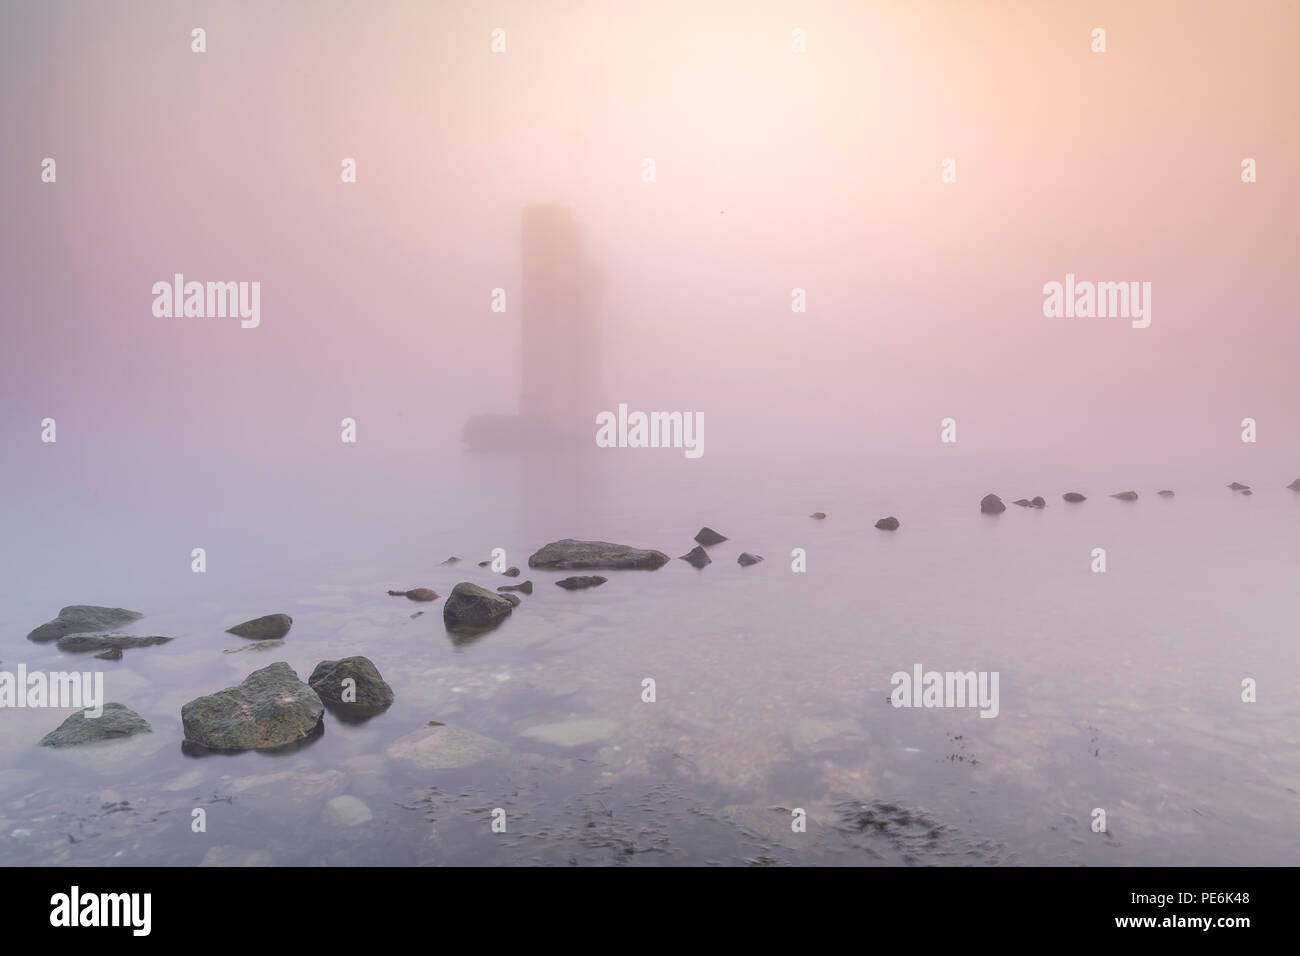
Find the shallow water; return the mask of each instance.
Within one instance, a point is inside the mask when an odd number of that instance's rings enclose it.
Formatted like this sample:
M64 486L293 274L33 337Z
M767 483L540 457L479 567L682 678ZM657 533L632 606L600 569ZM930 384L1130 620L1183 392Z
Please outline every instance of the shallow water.
M262 513L190 528L185 507L108 508L91 500L56 510L13 506L1 615L4 669L104 668L107 697L141 713L154 731L125 743L55 751L35 744L71 710L0 711L0 864L905 864L1293 864L1300 850L1300 666L1295 633L1300 495L1283 488L1292 476L1253 476L1254 497L1232 495L1217 478L1179 485L1175 477L981 473L948 469L906 482L807 474L776 461L735 473L622 453L574 463L463 455L379 481L362 473L328 473L309 488L270 487ZM392 709L360 725L326 716L323 735L287 753L190 756L182 752L181 705L283 659L304 679L321 659L370 656L397 695ZM72 602L132 607L147 615L127 631L176 637L110 664L25 641L26 633ZM657 571L608 572L602 587L570 593L553 585L564 573L528 570L529 553L558 537L596 538L661 549L675 559ZM388 588L431 587L444 596L462 579L491 587L528 579L536 589L500 628L473 641L452 640L442 626L441 605L386 596ZM890 675L918 663L927 670L999 672L1000 714L890 706ZM505 753L468 768L425 770L387 754L388 746L432 721L456 725L501 743ZM282 647L224 654L247 643L224 628L275 610L295 618ZM728 535L701 572L676 559L705 523ZM1048 508L981 516L977 501L991 489L1007 500L1044 494ZM524 573L513 581L475 566L499 546ZM527 732L562 723L579 738L562 746ZM190 573L189 548L208 547L208 573ZM1257 679L1259 702L1242 703L1240 683ZM1107 549L1107 573L1090 570L1094 547ZM807 573L791 571L791 549L806 549ZM1106 809L1107 833L1091 832L1092 809ZM792 808L807 811L807 832L791 832ZM872 526L889 513L903 522L893 534ZM766 556L759 566L738 567L741 550ZM206 833L191 832L191 812L206 810ZM1132 486L1142 498L1130 504L1107 496ZM1059 500L1067 489L1090 495L1080 506ZM655 680L656 702L642 702L643 679ZM491 830L495 808L505 810L506 833ZM201 513L224 514L219 496Z

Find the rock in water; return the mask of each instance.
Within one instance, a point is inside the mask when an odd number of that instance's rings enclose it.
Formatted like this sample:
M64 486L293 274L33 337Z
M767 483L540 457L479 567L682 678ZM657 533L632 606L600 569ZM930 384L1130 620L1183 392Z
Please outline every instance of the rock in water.
M58 649L69 653L110 650L115 649L119 650L156 645L170 642L173 638L162 636L150 636L115 634L75 634L60 638L57 643Z
M236 648L222 650L224 654L228 654L249 651L260 652L273 649L284 645L284 640L266 640L240 646Z
M1170 490L1160 490L1158 493L1159 496L1167 497L1171 497L1175 495L1174 491Z
M106 631L142 618L142 613L123 609L84 605L63 607L56 618L38 627L28 634L28 639L37 642L46 642L56 640L68 634Z
M1300 478L1297 478L1291 483L1287 487L1288 489L1300 492Z
M1249 489L1251 486L1232 481L1227 487L1235 491L1241 491Z
M463 582L456 585L444 605L444 623L448 630L489 629L497 626L508 616L519 602L518 598L511 594L499 594L468 582Z
M356 656L334 661L323 661L316 666L307 682L327 707L351 716L363 717L375 715L388 708L394 701L393 690L383 679L373 662L363 656ZM353 684L345 686L344 680L351 680Z
M1041 509L1046 507L1046 500L1041 496L1035 496L1030 503L1032 507Z
M826 514L823 512L814 512L809 516L818 520L823 520L826 518Z
M1021 498L1013 501L1013 505L1014 504L1021 507L1029 507L1031 503L1029 499Z
M521 572L519 568L512 566L502 573L505 575L503 576L516 577L520 576Z
M706 526L701 529L693 539L700 545L709 546L726 541L727 537L722 535L711 528Z
M596 717L571 719L556 723L534 726L523 731L521 735L554 746L565 747L578 747L601 742L613 736L619 731L620 725L611 720Z
M1248 488L1239 492L1244 496L1248 496L1253 495L1253 492Z
M875 524L876 529L893 531L900 527L900 523L896 517L890 516L878 520Z
M596 541L580 541L572 539L564 539L546 545L531 556L528 563L530 567L563 570L615 570L632 569L653 570L659 568L669 560L667 555L659 551L633 548L625 545Z
M532 594L533 590L533 585L531 580L527 580L517 585L506 585L497 587L497 591L502 592L520 592L526 594Z
M602 576L575 576L560 580L555 582L558 586L570 590L584 589L601 585L608 580Z
M442 566L450 566L460 562L462 560L458 557L454 556L450 556L450 557L442 562L441 563Z
M739 556L737 560L738 564L742 566L751 566L764 560L762 556L757 556L743 551Z
M1112 494L1111 497L1117 499L1127 501L1133 501L1138 500L1138 494L1134 491L1127 491L1120 493Z
M487 567L491 564L491 560L486 560L488 561L483 561L478 563L478 567L482 568Z
M1003 512L1007 509L1005 505L998 495L990 493L983 498L980 503L980 509L982 513L989 514L998 514Z
M432 770L457 769L470 766L507 753L505 746L492 739L460 727L436 721L392 743L385 751L388 757L410 763L421 769Z
M96 659L100 659L114 661L118 661L122 659L123 655L122 649L118 648L112 648L93 655Z
M363 801L356 797L349 795L341 795L331 799L326 805L322 813L322 817L326 822L341 826L348 827L359 825L370 821L373 817L373 813Z
M426 602L432 601L438 599L439 595L433 590L428 588L417 588L412 590L404 591L390 590L386 593L391 596L403 596L413 601Z
M241 623L227 630L228 633L247 638L262 640L270 640L282 638L289 630L292 624L292 619L288 614L276 613Z
M1064 493L1063 498L1066 502L1077 503L1085 501L1086 497L1079 493L1074 492Z
M138 714L119 703L110 702L103 705L103 712L97 717L86 717L86 710L72 714L55 730L46 735L40 742L40 746L65 747L128 737L136 734L151 732L151 726Z
M277 662L253 672L239 685L191 701L183 706L181 714L186 741L216 750L272 749L297 742L315 733L320 726L324 708L320 696L300 679L286 662Z
M701 546L697 546L685 555L679 556L679 559L684 560L697 569L701 569L707 565L712 563L711 559Z

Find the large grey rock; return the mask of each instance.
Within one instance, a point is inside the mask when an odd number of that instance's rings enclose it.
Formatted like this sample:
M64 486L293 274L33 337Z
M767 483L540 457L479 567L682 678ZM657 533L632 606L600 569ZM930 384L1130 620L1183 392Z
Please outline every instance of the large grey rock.
M373 662L362 655L336 660L323 661L316 666L307 682L326 706L352 716L369 716L382 712L394 702L393 689L385 682ZM346 696L352 696L352 701L345 700L344 680L353 680Z
M477 630L495 627L508 617L520 601L516 595L495 593L472 583L463 582L456 585L444 605L443 614L445 626L450 630Z
M981 499L980 506L981 512L987 514L999 514L1005 511L1006 507L998 495L990 493Z
M37 642L53 641L69 634L107 631L139 619L144 615L139 612L118 608L83 605L63 607L56 618L38 627L28 634L28 639Z
M727 541L727 537L723 535L711 528L706 526L701 529L693 539L700 545L709 546Z
M281 613L267 615L242 623L228 629L227 632L238 636L260 640L270 640L285 637L292 624L292 619L289 615Z
M151 732L151 726L138 714L119 703L111 702L103 705L103 713L97 717L86 717L86 710L72 714L56 729L45 736L40 742L41 746L66 747L123 738L137 734Z
M126 649L149 646L170 642L172 638L164 636L152 636L117 634L75 634L60 638L57 643L58 649L67 652L83 652Z
M629 546L599 541L580 541L573 539L563 539L546 545L529 557L529 567L562 570L607 569L615 570L630 569L654 570L665 564L669 559L667 555L659 551L633 548Z
M285 662L277 662L253 672L239 685L190 701L182 707L182 719L186 740L214 750L272 749L299 741L313 734L320 725L324 709L321 699L312 688L300 681L293 669Z

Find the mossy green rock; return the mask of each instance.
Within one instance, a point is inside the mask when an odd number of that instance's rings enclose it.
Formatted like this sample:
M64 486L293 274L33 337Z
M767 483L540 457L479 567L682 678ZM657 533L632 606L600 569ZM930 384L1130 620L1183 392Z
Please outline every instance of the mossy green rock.
M252 673L239 685L190 701L182 707L182 718L186 740L214 750L274 749L309 737L319 726L324 709L321 699L311 687L301 681L286 662L277 662Z

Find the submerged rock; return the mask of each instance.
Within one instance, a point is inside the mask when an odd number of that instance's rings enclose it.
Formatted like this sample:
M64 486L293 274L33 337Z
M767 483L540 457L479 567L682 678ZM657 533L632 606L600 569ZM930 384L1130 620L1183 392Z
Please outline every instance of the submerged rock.
M115 634L74 634L59 639L56 646L62 651L75 653L79 652L100 651L115 649L119 650L156 645L170 642L172 638L164 636L150 636Z
M443 616L445 625L449 630L486 629L497 626L508 616L519 602L519 598L511 594L499 594L468 582L463 582L456 585L444 605Z
M990 493L983 498L980 503L980 509L982 513L989 514L998 514L1005 511L1006 507L1000 497L995 494Z
M598 576L579 576L569 577L555 582L557 586L570 590L584 589L601 585L607 581L606 577Z
M1138 500L1138 494L1134 491L1127 491L1119 493L1112 494L1111 497L1119 500L1130 501Z
M1247 488L1239 492L1244 496L1248 496L1254 494L1251 490Z
M117 661L121 660L123 656L123 652L121 648L110 648L94 655L94 659L100 659L113 661Z
M751 566L765 560L762 556L753 555L747 552L742 552L737 559L737 563L742 566Z
M318 694L300 679L286 662L277 662L253 672L239 685L226 688L212 695L196 698L183 706L181 713L186 741L215 750L273 749L305 739L320 729L324 706Z
M1170 490L1160 490L1157 494L1163 497L1171 497L1175 495L1174 491Z
M56 618L36 628L27 635L28 639L35 642L53 641L70 634L107 631L142 618L142 613L125 609L86 605L75 605L62 608Z
M322 818L328 823L345 827L355 826L368 822L373 818L373 814L369 807L359 798L349 795L341 795L331 799L326 805L322 813Z
M701 529L694 538L698 544L708 546L720 543L729 539L713 529L706 526Z
M876 529L893 531L900 527L900 523L896 517L890 516L878 520L875 524Z
M814 512L809 516L818 520L823 520L826 518L826 514L823 512Z
M678 557L679 559L684 560L697 569L701 569L707 565L712 563L711 559L701 546L697 546L686 554Z
M527 580L517 585L506 585L497 587L497 591L502 592L520 592L526 594L532 594L533 590L533 584L531 580Z
M508 749L498 741L454 725L432 722L431 724L395 741L385 751L388 757L410 763L421 769L436 770L465 768L504 754Z
M255 639L275 639L285 637L292 624L292 619L289 615L281 613L275 613L244 622L228 629L227 632L238 636Z
M639 549L623 545L598 541L580 541L573 539L564 539L547 544L529 557L528 565L533 568L546 568L560 570L616 570L629 569L652 570L659 568L669 560L667 555L657 550Z
M355 656L337 660L322 661L314 669L308 680L308 684L326 706L352 716L372 716L388 708L394 701L393 689L385 682L373 662L363 656ZM345 686L345 680L351 680L353 684Z
M151 732L151 726L138 714L119 703L111 702L103 705L103 712L97 717L86 717L88 709L72 714L55 730L46 735L40 742L41 746L66 747L123 738L137 734Z
M259 652L268 650L283 646L285 641L276 639L278 640L271 640L259 641L251 644L247 644L237 648L225 649L223 653L228 654L249 651Z
M1070 492L1063 495L1063 499L1067 502L1076 503L1085 501L1086 497L1080 493L1074 492Z
M616 722L603 718L578 718L559 722L534 726L523 731L522 736L555 746L564 747L574 747L583 746L607 740L618 732L620 727Z
M413 601L428 602L438 599L439 595L434 590L427 588L416 588L407 591L390 590L386 593L390 596L403 596Z
M1232 481L1227 487L1235 491L1241 491L1249 489L1251 486Z

